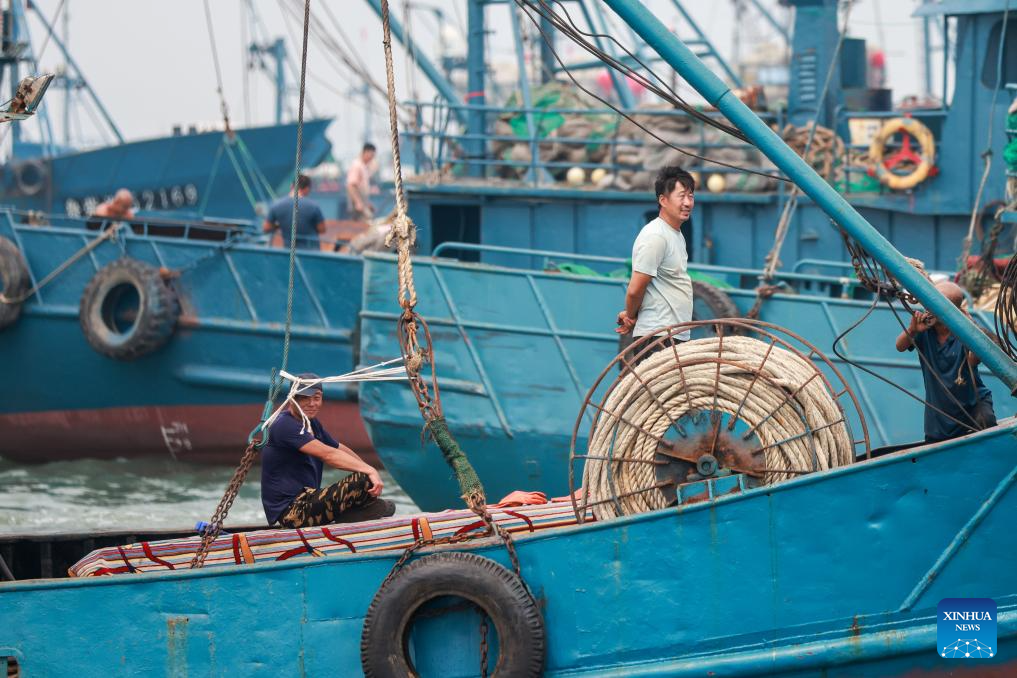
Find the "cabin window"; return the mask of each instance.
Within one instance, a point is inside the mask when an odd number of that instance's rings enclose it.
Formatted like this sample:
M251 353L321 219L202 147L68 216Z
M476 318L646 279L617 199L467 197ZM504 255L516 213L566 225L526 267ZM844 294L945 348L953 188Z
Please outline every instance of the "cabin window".
M1017 83L1017 21L1008 21L1006 39L1002 56L1003 73L1001 78L998 78L998 69L1000 57L999 52L1003 21L999 20L991 29L984 59L981 77L982 84L989 89L994 88L998 85L1001 90L1009 83Z
M444 242L458 242L476 244L480 244L480 207L476 205L431 205L432 250ZM480 262L480 253L476 251L449 249L440 256L454 257L462 261L473 262Z

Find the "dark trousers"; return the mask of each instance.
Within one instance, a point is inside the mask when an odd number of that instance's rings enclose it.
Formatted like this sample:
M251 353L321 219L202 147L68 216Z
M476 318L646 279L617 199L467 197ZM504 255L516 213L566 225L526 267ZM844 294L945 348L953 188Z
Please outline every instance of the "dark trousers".
M278 521L283 527L292 528L313 527L338 522L351 522L351 514L357 514L357 519L364 520L392 515L395 507L392 503L373 497L368 493L371 483L365 473L354 473L334 484L320 489L306 488L280 517ZM379 510L374 511L366 510L373 506Z

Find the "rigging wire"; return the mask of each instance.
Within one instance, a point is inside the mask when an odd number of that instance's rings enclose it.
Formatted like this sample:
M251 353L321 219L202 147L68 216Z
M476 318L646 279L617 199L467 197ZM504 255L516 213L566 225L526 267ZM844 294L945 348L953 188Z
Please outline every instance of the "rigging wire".
M592 26L590 31L583 31L574 20L568 10L560 0L515 0L520 7L527 6L536 11L573 42L596 58L634 80L649 91L693 117L730 135L746 143L751 143L747 136L735 126L721 121L700 111L686 101L659 75L645 62L612 35L603 33L596 33ZM613 43L632 61L636 63L651 76L652 80L620 59L609 54L592 43L587 38L608 40ZM551 3L560 5L564 19L551 7ZM534 21L538 30L543 34L538 22Z
M984 164L983 171L973 205L968 232L963 242L962 252L957 264L958 270L964 270L971 249L974 231L980 209L980 205L992 164L992 138L994 127L996 105L999 91L1002 84L1003 72L1004 50L1007 43L1007 32L1010 9L1010 0L1006 1L999 40L996 68L996 79L989 109L987 141L985 149L981 155Z
M840 359L846 363L885 383L941 415L972 432L979 430L976 421L959 402L939 376L934 370L929 369L947 395L970 420L970 424L961 421L925 400L889 378L875 371L848 357L846 353L842 353L840 344L852 332L864 323L874 311L881 300L885 301L902 328L906 331L906 327L893 304L893 300L875 292L872 303L866 311L856 321L837 336L834 341L832 347L834 354ZM915 350L921 362L928 370L928 360L916 346Z
M56 25L66 4L66 0L61 0L58 6L48 24L51 28L47 33L43 42L38 52L33 59L38 63L41 62L42 57L45 52L52 37L56 30ZM36 10L41 12L41 8Z
M606 106L656 140L686 156L741 172L762 176L766 178L791 182L787 178L776 174L756 170L706 157L681 148L660 136L606 99L598 95L580 83L566 66L552 41L529 10L533 9L550 21L571 40L608 64L624 73L638 75L642 85L696 118L723 131L733 130L732 136L748 141L739 130L719 122L691 107L672 91L670 96L665 92L642 76L590 44L580 37L575 37L571 29L562 27L560 18L552 11L546 13L535 7L531 0L514 0L526 16L535 26L563 71L576 87L594 99ZM599 36L585 33L573 25L574 31L583 35L589 35L611 39L645 68L649 69L611 36ZM544 0L540 0L543 6Z
M1017 317L1017 255L1013 255L1010 260L1002 276L994 313L994 325L995 333L1005 353L1012 359L1017 361Z
M217 45L213 26L209 0L204 0L204 6L206 23L210 44L216 78L217 86L216 90L219 97L221 113L224 121L225 131L228 136L232 137L233 133L230 125L228 107L224 94L222 73L218 53Z

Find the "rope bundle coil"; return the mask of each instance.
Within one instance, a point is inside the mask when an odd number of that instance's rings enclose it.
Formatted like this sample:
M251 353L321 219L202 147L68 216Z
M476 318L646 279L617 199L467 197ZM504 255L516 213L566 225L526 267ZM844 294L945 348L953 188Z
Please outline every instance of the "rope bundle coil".
M848 388L834 395L832 386L814 362L787 343L735 336L721 336L665 347L619 377L609 388L597 409L586 454L573 457L584 457L582 510L591 505L598 520L660 509L668 505L658 474L660 445L684 417L712 413L725 413L732 429L739 422L734 438L755 436L755 470L762 484L770 484L805 474L850 464L855 457L855 446L845 413L838 399ZM680 437L676 442L694 448L693 455L704 451L702 447Z

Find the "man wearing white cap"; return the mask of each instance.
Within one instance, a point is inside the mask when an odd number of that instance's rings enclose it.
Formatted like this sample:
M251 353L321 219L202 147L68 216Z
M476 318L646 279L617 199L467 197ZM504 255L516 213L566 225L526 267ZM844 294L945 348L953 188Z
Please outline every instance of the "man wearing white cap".
M396 508L392 502L380 499L383 483L378 471L361 459L349 448L336 441L316 418L324 401L320 382L300 389L289 406L272 424L268 432L268 440L262 451L262 503L269 525L277 523L288 528L310 527L337 522L351 522L391 516ZM321 484L324 465L353 473L338 482L322 489ZM318 379L317 375L306 373L298 376L303 380ZM309 429L304 423L301 410L310 422Z

